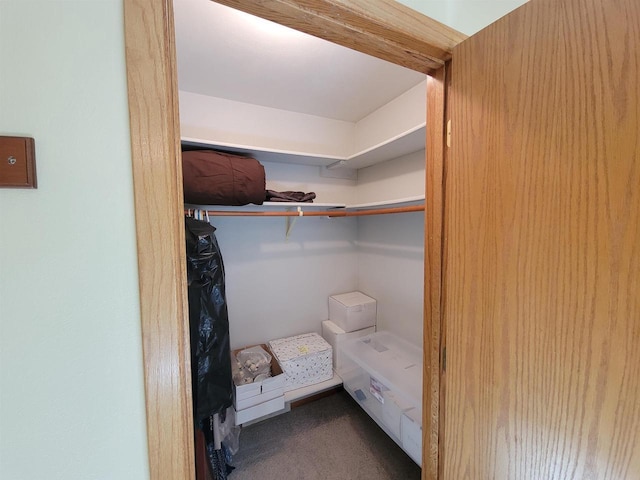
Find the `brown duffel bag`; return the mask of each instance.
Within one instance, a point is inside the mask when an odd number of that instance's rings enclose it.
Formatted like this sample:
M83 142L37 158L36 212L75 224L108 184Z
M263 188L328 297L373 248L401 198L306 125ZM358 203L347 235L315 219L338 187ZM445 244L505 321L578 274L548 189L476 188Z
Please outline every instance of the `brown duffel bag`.
M193 150L182 152L182 160L184 195L185 203L199 205L230 205L237 206L249 204L262 204L265 200L266 193L265 184L265 173L263 165L253 158L208 150Z

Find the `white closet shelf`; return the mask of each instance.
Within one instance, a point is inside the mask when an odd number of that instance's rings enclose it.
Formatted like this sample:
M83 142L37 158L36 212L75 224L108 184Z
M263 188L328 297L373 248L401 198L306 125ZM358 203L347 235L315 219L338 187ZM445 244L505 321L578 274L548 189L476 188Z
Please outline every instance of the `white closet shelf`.
M306 398L342 385L343 381L341 377L336 373L334 372L332 379L316 384L289 391L284 394L284 399L286 404Z
M301 152L263 148L253 146L214 141L200 138L186 137L182 137L181 140L182 145L193 147L213 149L226 152L250 156L261 162L269 162L293 164L312 166L325 166L340 160L346 160L344 156L325 155L305 152Z
M425 195L419 195L396 199L366 203L358 204L330 203L286 202L265 202L261 205L256 205L252 204L241 206L199 205L185 204L185 210L200 210L207 211L214 216L216 212L227 212L231 213L236 212L241 216L255 211L255 214L269 212L273 212L275 216L297 216L298 208L303 211L303 217L307 211L323 215L318 210L328 210L328 214L332 214L335 216L349 216L348 212L356 212L362 210L383 210L386 208L399 208L413 206L419 206L424 203Z
M346 159L347 163L344 168L360 169L366 167L416 152L425 148L426 142L426 123L423 123L396 136L355 154Z
M301 208L305 210L322 209L332 209L345 208L347 204L341 203L332 203L290 202L265 202L261 205L251 204L240 206L206 205L201 205L185 204L185 209L215 210L226 211L240 210L242 211L246 210L267 211L271 210L276 211Z
M305 202L267 202L269 201L263 203L263 206L267 208L289 208L293 207L316 208L345 208L347 204L341 203L327 203Z
M356 153L352 155L327 155L320 153L282 150L246 145L242 145L192 137L182 137L181 141L184 146L215 149L228 152L249 155L261 162L268 162L285 163L312 166L326 166L341 160L345 160L346 164L340 168L349 169L359 169L416 152L425 148L426 136L426 124L422 123L402 133Z
M424 203L425 195L417 195L419 196L414 196L397 199L381 201L366 203L358 204L346 205L345 209L355 210L368 209L373 208L396 207L414 205L418 205Z

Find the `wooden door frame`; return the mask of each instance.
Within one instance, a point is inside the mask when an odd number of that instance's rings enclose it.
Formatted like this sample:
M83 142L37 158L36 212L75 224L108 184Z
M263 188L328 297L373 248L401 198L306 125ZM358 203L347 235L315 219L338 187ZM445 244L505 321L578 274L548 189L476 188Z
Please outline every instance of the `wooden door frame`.
M444 223L445 156L446 142L446 124L447 116L446 103L448 90L449 62L445 66L429 76L427 86L427 129L426 152L425 213L425 245L423 331L423 437L422 480L435 480L439 478L440 467L442 430L444 412L442 408L444 391L442 371L444 339L444 328L442 312L443 281Z
M194 479L194 452L186 274L180 147L173 11L172 0L124 0L125 42L133 175L144 371L150 479Z
M124 0L125 40L136 224L150 479L155 480L195 479L187 297L186 286L178 96L172 0ZM424 397L429 402L424 409L423 479L436 479L438 459L438 421L440 350L441 228L442 216L442 153L444 98L444 71L440 68L450 58L453 47L466 37L391 0L378 0L374 5L367 0L274 0L268 3L249 0L220 1L220 2L369 54L417 69L422 61L426 66L420 70L435 75L429 83L428 115L437 122L428 121L427 208L425 214L426 235L425 240L425 307L424 326L425 344Z

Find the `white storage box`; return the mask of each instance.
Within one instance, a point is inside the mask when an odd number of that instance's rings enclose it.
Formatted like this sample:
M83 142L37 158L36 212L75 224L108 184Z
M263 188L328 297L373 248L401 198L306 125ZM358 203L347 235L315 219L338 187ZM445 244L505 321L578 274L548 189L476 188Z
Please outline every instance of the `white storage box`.
M336 295L329 296L329 319L346 332L351 332L376 325L376 300L358 291Z
M318 333L310 333L291 337L273 340L269 342L270 348L285 374L285 382L284 391L286 392L309 385L313 385L333 378L332 357L332 348Z
M271 376L260 381L239 385L234 385L234 407L236 411L236 424L241 424L280 410L284 409L284 394L285 376L275 357L267 345L262 344L261 346L266 352L272 356L271 363ZM235 366L237 353L249 347L232 351L232 370Z
M339 376L342 368L342 357L343 355L339 348L339 346L342 342L367 335L375 332L375 327L369 327L352 332L346 332L340 327L330 320L322 321L322 337L331 345L333 352L333 366Z
M241 425L250 421L258 419L277 412L281 412L285 411L285 407L284 394L275 398L241 410L236 410L236 425Z
M420 464L421 457L416 456L416 452L421 450L421 433L416 433L416 429L421 431L422 399L422 353L421 349L388 332L383 331L343 342L338 346L343 356L341 374L345 389L394 441L406 451L416 463Z

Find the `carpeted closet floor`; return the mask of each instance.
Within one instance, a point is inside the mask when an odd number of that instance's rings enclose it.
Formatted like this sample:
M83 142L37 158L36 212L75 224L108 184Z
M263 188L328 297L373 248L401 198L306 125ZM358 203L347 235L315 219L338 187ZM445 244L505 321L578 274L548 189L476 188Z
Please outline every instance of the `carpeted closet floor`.
M374 422L344 390L340 392L293 409L287 413L244 428L240 435L240 449L233 459L233 463L236 468L229 476L229 480L366 480L390 479L405 480L420 479L421 470Z

